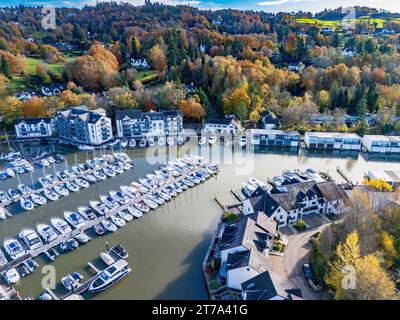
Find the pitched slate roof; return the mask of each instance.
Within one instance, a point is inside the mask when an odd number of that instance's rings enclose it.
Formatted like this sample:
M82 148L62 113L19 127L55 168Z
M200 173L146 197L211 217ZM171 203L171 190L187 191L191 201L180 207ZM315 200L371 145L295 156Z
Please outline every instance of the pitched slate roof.
M308 182L290 184L277 188L275 187L271 189L270 193L267 193L250 197L249 200L255 212L260 211L265 212L268 217L280 206L286 211L303 207L302 203L306 198L311 199L315 197L328 202L341 199L345 200L348 198L347 195L341 186L337 185L333 182L329 182L317 183L313 181Z
M116 120L122 120L126 117L127 117L131 119L141 119L142 117L142 111L140 110L118 110L115 112L115 116Z
M34 124L41 123L39 122L51 123L51 118L28 118L24 119L18 119L13 123L16 125L21 123Z
M274 284L268 271L265 271L250 279L246 281L241 284L242 290L246 292L246 300L268 300L278 295L277 291Z
M251 247L251 249L233 253L229 253L227 258L226 269L227 271L244 267L250 267L259 273L263 272L267 270L272 266L267 256L263 254L256 249Z
M231 124L232 120L233 119L211 119L207 121L207 124L214 124L227 125Z

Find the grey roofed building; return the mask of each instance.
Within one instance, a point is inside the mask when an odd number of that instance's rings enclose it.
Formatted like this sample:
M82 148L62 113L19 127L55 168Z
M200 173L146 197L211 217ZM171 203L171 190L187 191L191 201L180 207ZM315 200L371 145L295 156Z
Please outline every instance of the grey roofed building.
M280 122L276 115L272 112L267 110L268 111L264 111L261 115L261 121L264 129L275 129L279 128L280 124Z
M264 272L272 267L271 263L266 255L254 248L239 252L233 253L229 253L227 258L226 269L227 271L244 267L250 267L259 273Z
M284 299L293 300L297 298L302 298L302 293L300 289L281 289L280 286L269 271L265 271L250 279L246 281L241 284L242 288L242 295L245 300L268 300L276 298Z
M226 226L220 240L220 245L219 250L224 250L242 245L247 248L251 248L255 247L259 250L263 250L267 248L266 242L272 238L277 236L277 226L275 221L268 222L268 217L263 212L259 212L252 215L244 217L233 226Z

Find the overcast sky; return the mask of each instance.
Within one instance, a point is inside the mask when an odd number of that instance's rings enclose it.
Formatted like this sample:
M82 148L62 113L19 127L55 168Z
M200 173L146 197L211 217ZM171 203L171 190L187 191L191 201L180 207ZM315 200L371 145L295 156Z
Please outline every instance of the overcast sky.
M261 10L269 12L276 12L283 11L288 12L301 10L315 12L321 11L327 8L336 8L340 6L345 7L359 5L363 5L375 8L388 10L392 12L396 12L400 13L400 0L157 0L152 2L157 2L175 5L176 4L187 4L204 9L210 9L215 10L225 8L244 9ZM5 6L21 4L30 5L41 5L46 4L56 6L81 7L87 4L95 4L96 0L8 0L0 0L0 6ZM136 5L144 4L144 0L125 0L121 2L129 2ZM105 0L97 0L99 1L107 1Z

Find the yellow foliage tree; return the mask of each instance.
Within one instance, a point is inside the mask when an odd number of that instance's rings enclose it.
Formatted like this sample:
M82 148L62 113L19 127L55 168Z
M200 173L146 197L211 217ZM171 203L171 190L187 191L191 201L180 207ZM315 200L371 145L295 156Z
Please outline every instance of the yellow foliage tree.
M365 186L370 187L378 191L393 191L393 187L388 183L382 179L374 179L364 178L363 183Z

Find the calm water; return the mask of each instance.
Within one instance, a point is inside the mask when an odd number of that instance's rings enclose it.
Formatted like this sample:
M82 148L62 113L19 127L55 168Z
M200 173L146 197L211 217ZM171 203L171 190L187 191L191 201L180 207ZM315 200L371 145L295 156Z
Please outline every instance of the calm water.
M73 252L59 256L52 264L56 269L58 283L62 276L73 271L80 271L86 278L92 274L86 265L89 260L99 267L103 267L98 258L100 252L105 250L106 240L111 246L118 243L122 244L130 254L129 261L133 270L129 276L108 290L95 296L96 299L207 299L207 296L201 270L202 261L221 211L213 199L216 194L225 203L234 203L235 200L228 190L232 188L239 190L242 182L249 176L254 176L264 180L280 173L285 169L306 168L310 167L329 172L337 181L342 181L335 171L338 165L355 181L361 181L364 174L370 169L383 169L400 170L400 162L387 159L367 160L363 154L348 155L327 153L295 153L270 150L256 153L234 150L230 147L203 147L199 149L195 145L191 151L211 158L211 162L221 162L221 171L217 178L212 178L198 186L184 192L170 202L134 221L115 233L99 237L89 233L93 237L92 241ZM27 214L16 205L10 210L15 214L13 218L5 222L0 222L0 240L10 236L15 236L23 227L35 227L37 222L49 222L51 216L62 216L64 210L73 210L79 206L88 205L90 199L97 199L102 195L149 173L157 167L156 161L164 161L167 154L163 152L145 157L145 152L140 150L129 150L128 154L134 159L136 166L135 170L94 185L89 188L34 210ZM22 296L31 296L36 297L42 292L41 283L42 276L39 268L36 272L21 280L16 287ZM16 178L0 182L0 190L6 190L19 184ZM94 155L86 153L76 153L77 161L81 162ZM46 168L46 174L65 168L64 162L55 168ZM31 183L31 178L28 173L20 177L22 183ZM41 256L35 259L42 266L48 263L48 259ZM37 168L33 176L34 181L43 174L43 170ZM70 165L75 162L75 154L69 154L67 158ZM59 284L55 291L60 294L65 293ZM170 152L169 157L174 158L176 152ZM180 151L188 150L186 145Z

